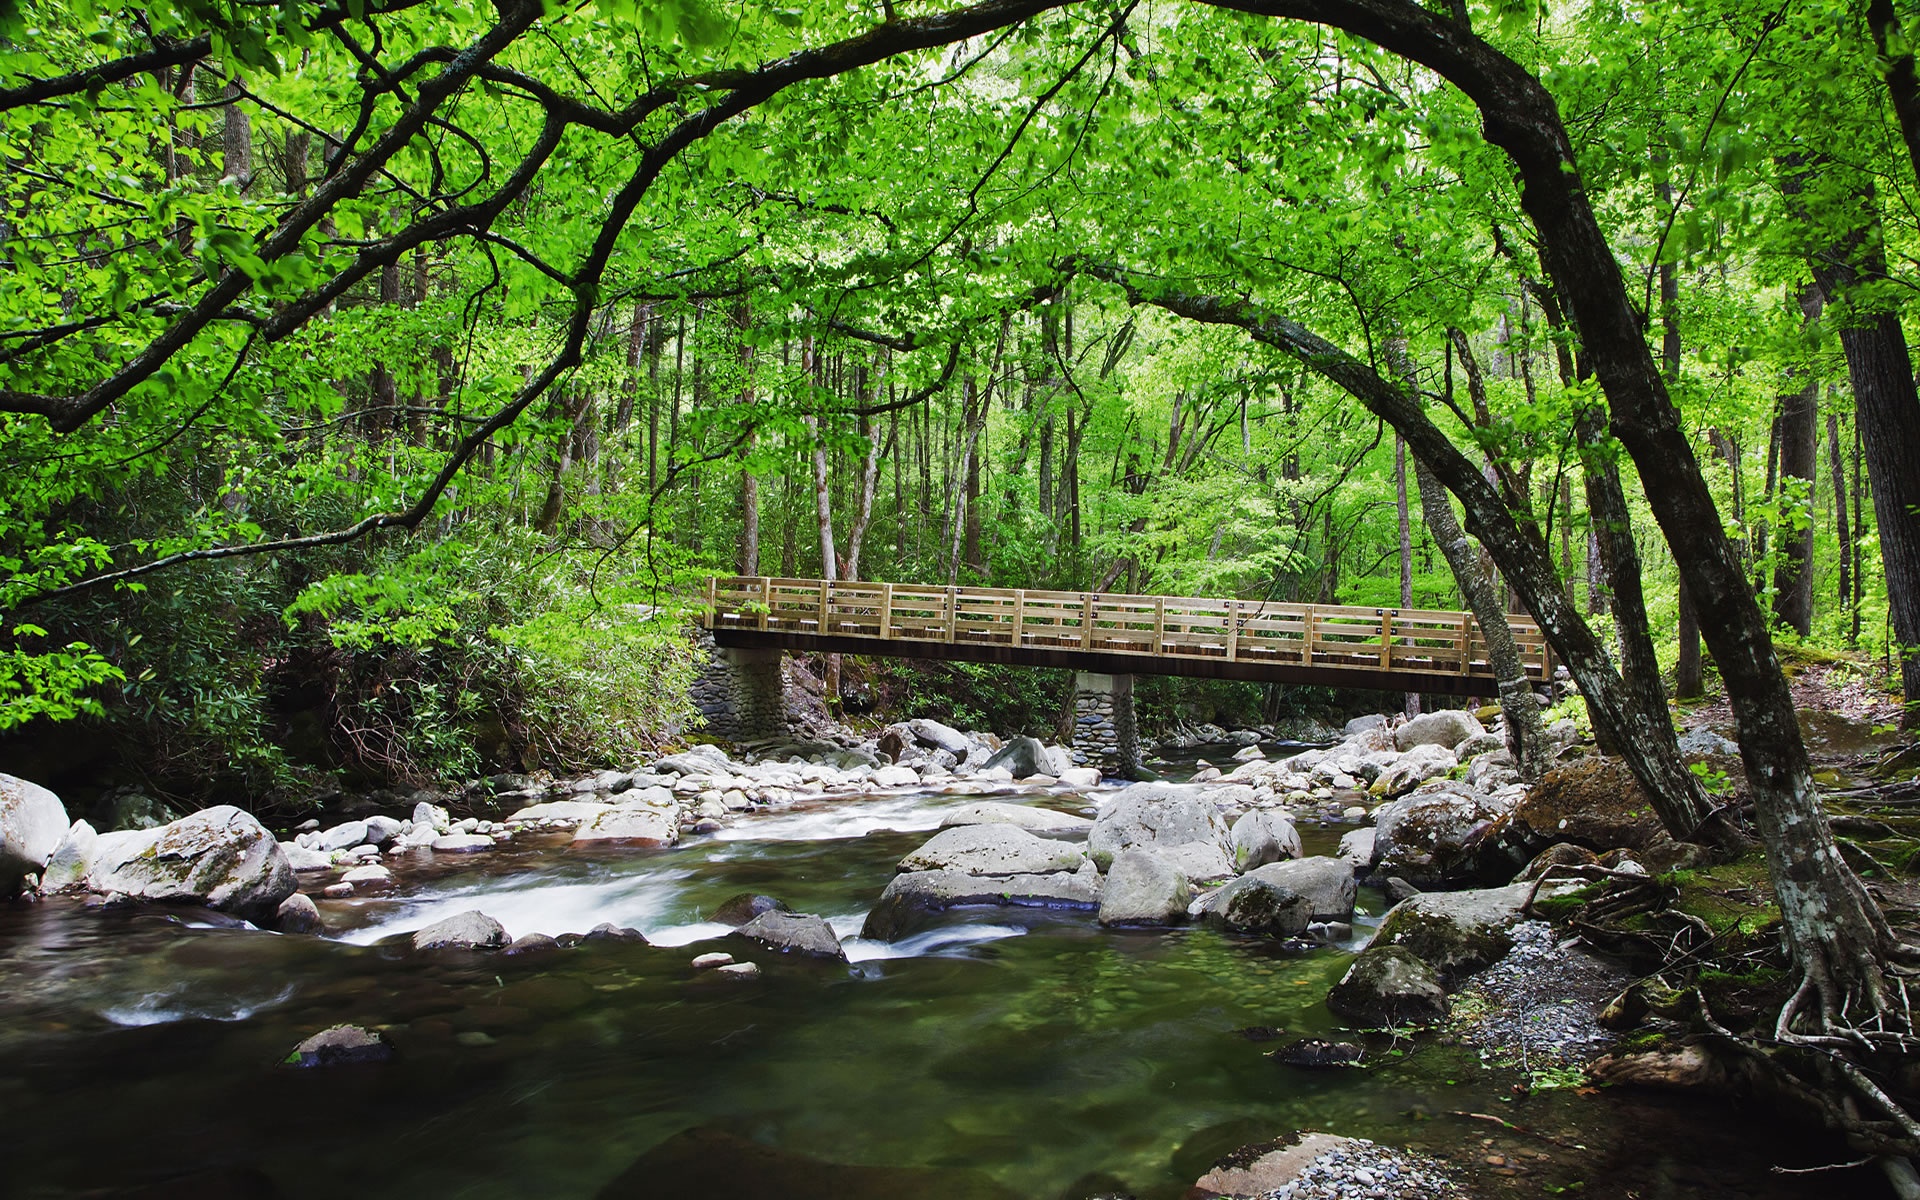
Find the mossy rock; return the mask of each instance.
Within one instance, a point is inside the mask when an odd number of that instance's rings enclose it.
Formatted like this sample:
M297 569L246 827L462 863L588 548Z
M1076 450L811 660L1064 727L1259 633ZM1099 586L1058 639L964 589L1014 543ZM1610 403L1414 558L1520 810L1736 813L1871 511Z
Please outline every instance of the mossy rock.
M1400 946L1427 964L1450 989L1505 956L1512 947L1511 929L1522 920L1521 910L1532 890L1531 885L1520 884L1474 891L1421 893L1395 906L1384 919L1368 947Z
M1548 842L1568 842L1602 852L1621 847L1639 849L1666 835L1659 813L1620 759L1595 756L1549 771L1515 809L1514 820Z

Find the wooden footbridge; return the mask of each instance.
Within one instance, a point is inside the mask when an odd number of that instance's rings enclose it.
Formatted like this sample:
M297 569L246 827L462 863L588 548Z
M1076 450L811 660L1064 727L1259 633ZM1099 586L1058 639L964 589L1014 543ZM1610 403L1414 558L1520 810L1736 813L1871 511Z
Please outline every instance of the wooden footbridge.
M752 577L715 577L708 582L703 623L721 646L833 652L1068 668L1108 674L1158 674L1460 695L1495 695L1496 687L1482 634L1469 613L1432 610L1281 604L1261 601ZM1509 621L1531 678L1545 680L1553 673L1552 655L1534 621L1517 616Z

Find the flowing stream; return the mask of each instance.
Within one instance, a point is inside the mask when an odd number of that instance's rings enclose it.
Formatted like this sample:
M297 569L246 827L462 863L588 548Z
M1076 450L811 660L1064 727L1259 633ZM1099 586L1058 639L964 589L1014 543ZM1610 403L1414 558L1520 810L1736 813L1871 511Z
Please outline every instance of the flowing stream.
M821 1176L819 1162L902 1169L868 1178L872 1195L1066 1197L1123 1186L1142 1198L1177 1196L1225 1150L1312 1127L1448 1153L1488 1196L1581 1184L1587 1196L1615 1194L1596 1184L1630 1157L1658 1195L1814 1195L1766 1176L1766 1164L1794 1156L1764 1122L1735 1128L1709 1105L1544 1090L1516 1098L1511 1073L1488 1073L1462 1049L1375 1035L1367 1069L1308 1072L1277 1066L1247 1029L1272 1026L1292 1036L1340 1036L1321 1000L1350 958L1338 947L1303 954L1202 929L1103 931L1088 913L1009 908L964 909L892 945L858 939L860 922L901 856L925 840L945 809L977 798L917 793L820 801L755 816L670 850L573 850L563 837L528 836L487 856L396 861L392 891L320 904L332 937L278 937L199 912L98 912L64 899L0 910L0 1196L90 1195L192 1175L195 1195L522 1197L748 1195L745 1185L701 1191L699 1154L737 1156L742 1144L770 1148L768 1196L865 1195L859 1178ZM475 907L499 919L511 934L580 932L606 921L643 930L652 946L597 941L541 956L413 955L397 935ZM763 892L827 918L844 938L852 965L767 956L706 917L739 892ZM342 1021L385 1027L398 1055L390 1064L301 1071L278 1065L303 1036ZM716 948L764 963L762 980L730 983L690 969L693 954ZM1086 796L1028 792L1022 798L1070 811L1092 811ZM1308 853L1331 853L1338 830L1307 830Z

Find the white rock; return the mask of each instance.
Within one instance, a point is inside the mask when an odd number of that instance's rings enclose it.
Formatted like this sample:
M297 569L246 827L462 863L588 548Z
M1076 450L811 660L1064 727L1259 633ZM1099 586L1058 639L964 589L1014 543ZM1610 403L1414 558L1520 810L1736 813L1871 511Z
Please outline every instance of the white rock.
M368 828L365 821L353 820L331 827L320 834L319 843L315 848L325 851L344 850L367 841Z
M72 826L66 810L57 795L42 786L11 775L0 774L0 897L9 897L17 890L24 874L39 874L68 835Z
M99 835L86 820L76 820L70 828L66 836L50 857L41 876L41 891L49 894L80 886L96 851Z
M280 846L290 865L296 872L329 869L333 864L332 855L296 844L282 842Z
M357 867L342 874L341 881L358 885L375 885L392 883L392 876L386 867L375 864Z
M430 844L432 850L437 853L469 853L487 851L493 849L495 844L492 838L483 835L471 833L456 833L437 837Z

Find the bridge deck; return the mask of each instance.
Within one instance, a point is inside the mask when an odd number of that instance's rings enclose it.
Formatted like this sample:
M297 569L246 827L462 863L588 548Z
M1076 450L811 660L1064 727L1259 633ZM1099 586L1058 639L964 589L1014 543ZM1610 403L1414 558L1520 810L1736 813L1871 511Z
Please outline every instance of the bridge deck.
M1493 695L1496 689L1483 638L1471 614L1451 611L1280 604L1255 601L754 577L710 578L703 622L721 645L1062 667L1110 673L1159 674L1467 695ZM1550 650L1532 620L1510 620L1530 677L1544 680L1553 671Z

